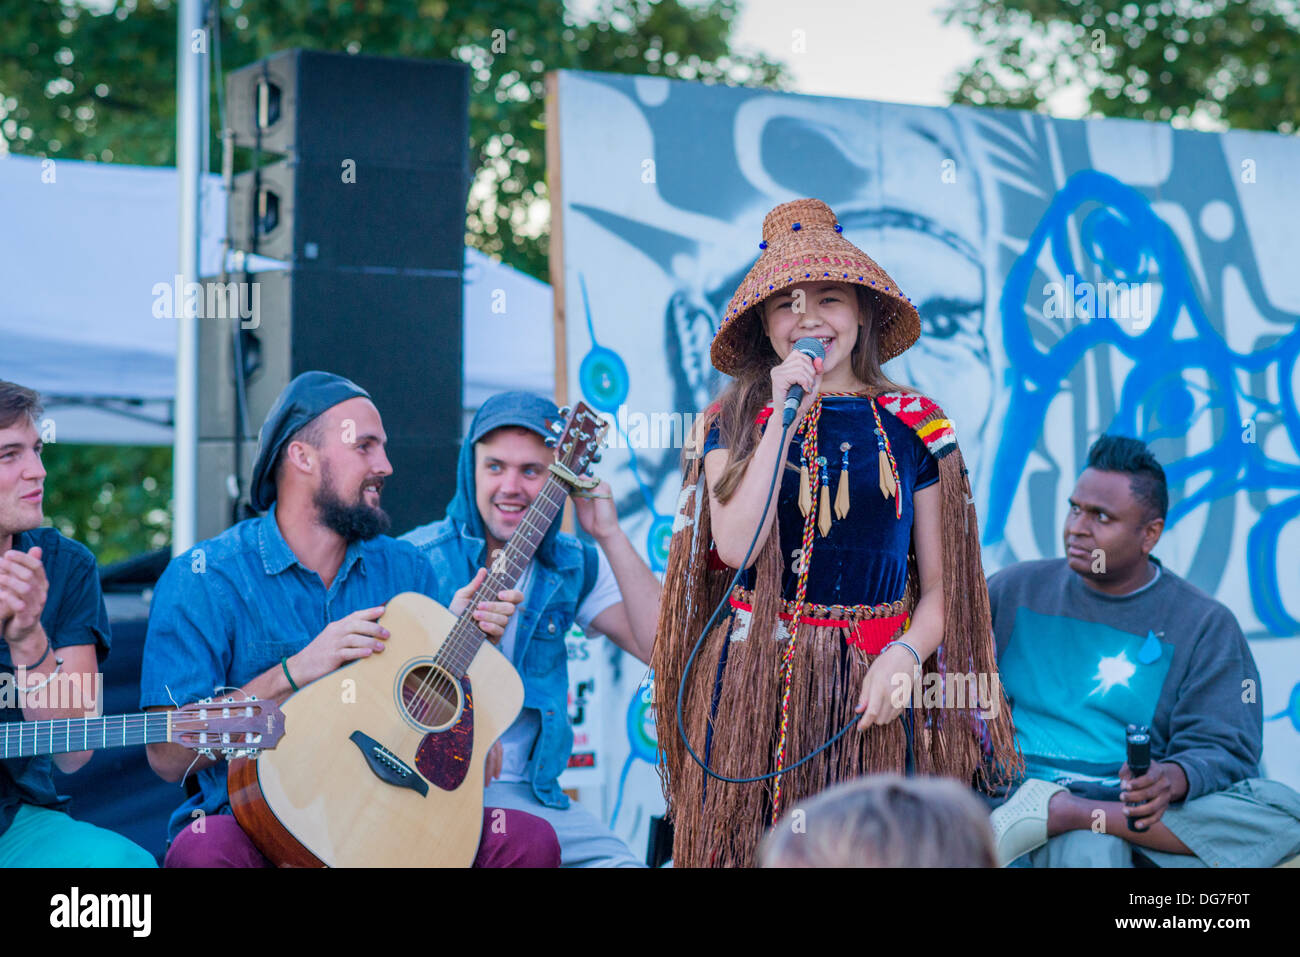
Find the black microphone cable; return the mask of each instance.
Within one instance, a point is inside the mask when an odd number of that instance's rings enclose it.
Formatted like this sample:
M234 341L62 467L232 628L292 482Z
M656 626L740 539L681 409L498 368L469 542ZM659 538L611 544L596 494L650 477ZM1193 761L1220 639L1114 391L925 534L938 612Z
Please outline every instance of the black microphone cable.
M686 736L683 720L684 692L694 661L723 609L727 604L732 591L744 573L764 525L768 510L773 505L773 493L786 462L788 436L792 423L785 423L783 427L778 458L758 525L745 556L710 618L703 628L684 667L676 699L676 717L678 734L690 757L712 778L728 783L754 783L774 778L792 771L807 762L843 737L861 718L857 715L827 741L793 764L780 770L746 778L734 778L721 775L711 769L695 752ZM910 700L904 725L907 742L905 774L910 777L914 772L915 761L913 747L913 720ZM709 719L709 726L714 722L712 713ZM792 622L797 634L798 622ZM772 531L779 535L779 528Z

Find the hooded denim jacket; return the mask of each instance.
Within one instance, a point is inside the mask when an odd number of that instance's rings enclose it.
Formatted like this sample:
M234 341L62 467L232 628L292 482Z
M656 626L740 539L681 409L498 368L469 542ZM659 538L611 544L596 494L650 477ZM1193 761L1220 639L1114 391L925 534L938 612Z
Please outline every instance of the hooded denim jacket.
M574 737L567 713L568 680L566 634L574 620L584 587L586 562L596 556L583 556L587 547L574 536L557 533L535 554L533 578L528 595L519 609L513 663L524 681L524 708L536 708L540 714L540 730L530 761L532 790L541 803L557 809L567 808L570 802L559 786L558 777L567 765ZM475 570L481 566L486 546L485 539L451 516L417 528L402 536L432 563L438 586L438 601L449 605L455 591L471 580Z

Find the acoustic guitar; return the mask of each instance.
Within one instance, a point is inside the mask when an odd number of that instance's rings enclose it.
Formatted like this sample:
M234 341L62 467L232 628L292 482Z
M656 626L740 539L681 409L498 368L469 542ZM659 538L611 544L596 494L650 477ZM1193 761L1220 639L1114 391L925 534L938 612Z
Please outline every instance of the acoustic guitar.
M233 760L227 775L234 816L263 854L276 865L311 867L470 866L477 854L483 822L484 763L488 750L517 717L523 702L523 683L512 665L478 627L471 610L479 603L517 585L547 530L559 515L571 487L592 488L597 482L579 477L595 461L607 424L581 402L562 427L554 423L556 458L546 482L504 548L493 558L487 577L460 618L427 596L409 592L391 598L379 623L390 632L383 653L354 661L292 693L281 706L294 731L275 751L256 762Z
M250 698L224 697L216 700L209 698L173 710L91 718L73 718L3 723L3 743L0 747L0 760L160 743L177 743L209 757L241 758L253 762L263 751L274 748L284 733L284 717L276 702Z

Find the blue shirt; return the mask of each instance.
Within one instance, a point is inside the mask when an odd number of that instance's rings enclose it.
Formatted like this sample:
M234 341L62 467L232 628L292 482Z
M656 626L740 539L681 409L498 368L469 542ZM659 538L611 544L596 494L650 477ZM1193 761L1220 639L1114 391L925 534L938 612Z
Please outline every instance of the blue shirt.
M111 638L109 621L100 587L95 558L86 547L62 535L53 528L40 528L14 535L12 549L27 552L38 545L42 550L41 559L48 583L48 593L40 621L53 649L74 645L95 644L98 660L102 662L109 652ZM21 803L58 809L67 805L68 799L57 794L52 773L53 763L50 755L0 761L0 836L8 830ZM0 722L14 722L25 720L12 692L14 671L8 643L0 640L0 677L9 692L0 696Z
M384 536L350 545L330 587L298 561L277 526L275 506L265 516L244 521L172 560L158 583L151 610L142 667L141 708L183 704L212 695L221 686L240 687L306 647L327 625L358 610L383 605L398 593L412 591L438 598L437 582L428 563L411 545ZM169 819L169 839L175 837L197 814L230 813L224 761L197 772L201 792L185 801Z

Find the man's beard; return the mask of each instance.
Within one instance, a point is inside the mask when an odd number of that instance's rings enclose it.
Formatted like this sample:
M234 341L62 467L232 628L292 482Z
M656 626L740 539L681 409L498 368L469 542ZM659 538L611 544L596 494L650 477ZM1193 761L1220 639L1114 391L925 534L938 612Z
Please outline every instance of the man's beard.
M322 483L313 496L320 524L339 535L349 545L359 541L366 541L386 533L390 527L390 518L381 508L369 506L360 498L364 493L358 491L358 500L350 503L344 501L335 488L328 465L322 462Z

